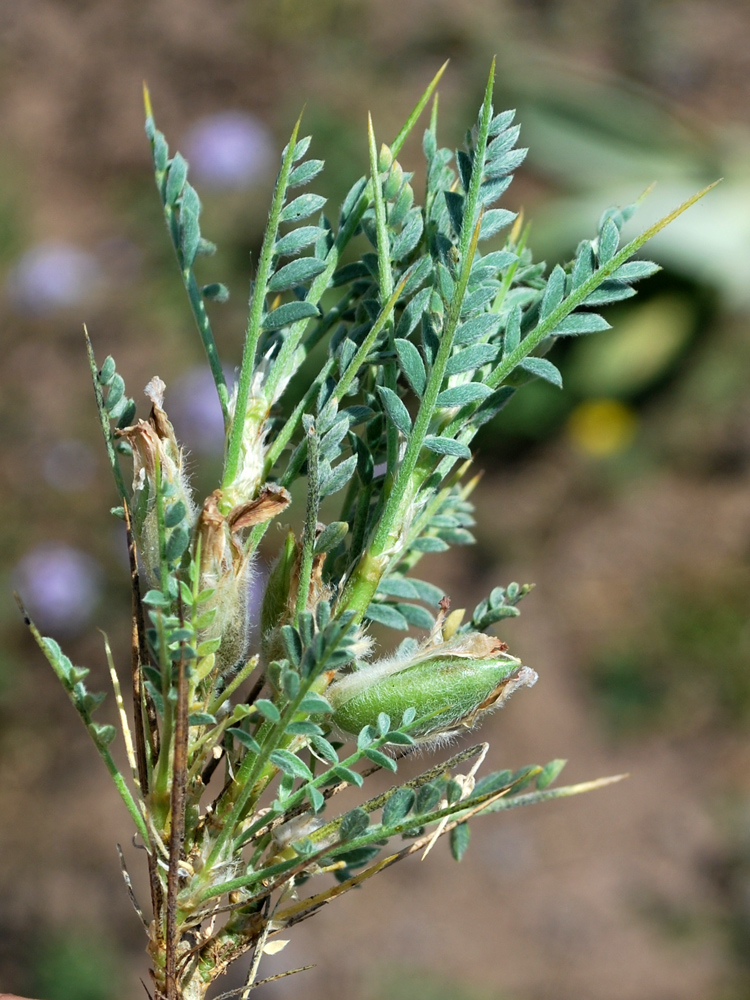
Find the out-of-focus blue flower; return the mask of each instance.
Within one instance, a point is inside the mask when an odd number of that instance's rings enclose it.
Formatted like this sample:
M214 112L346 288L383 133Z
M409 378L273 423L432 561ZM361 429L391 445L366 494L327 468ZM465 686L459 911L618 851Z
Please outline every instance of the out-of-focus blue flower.
M41 314L76 305L88 297L101 280L101 272L96 259L93 255L68 243L50 242L41 244L26 251L18 261L9 274L7 288L10 300L19 311Z
M185 154L197 181L216 187L241 189L250 186L265 176L273 163L274 147L271 136L266 126L251 114L239 111L227 111L210 115L198 121L189 131L185 140Z
M92 449L82 441L75 439L63 439L53 444L45 454L42 465L43 474L46 481L55 488L63 492L75 492L84 490L91 484L96 470L96 458Z
M41 631L67 635L75 634L87 624L99 600L103 575L100 565L89 555L71 546L60 543L47 543L35 547L20 560L13 573L14 583L31 616Z
M166 405L178 439L188 450L207 455L221 454L224 444L224 424L214 380L208 368L203 364L189 370L168 387ZM232 378L230 372L224 372L231 392Z

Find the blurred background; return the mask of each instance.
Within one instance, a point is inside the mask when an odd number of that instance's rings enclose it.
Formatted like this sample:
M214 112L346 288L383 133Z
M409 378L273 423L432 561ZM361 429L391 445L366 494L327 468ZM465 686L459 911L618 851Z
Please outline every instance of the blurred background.
M476 113L491 57L498 53L496 108L516 106L530 154L503 203L535 220L531 240L537 259L566 260L608 204L632 202L653 180L658 183L631 226L638 230L719 175L724 183L653 243L649 254L665 268L634 300L609 312L614 331L557 350L567 387L531 386L483 433L478 464L487 471L477 493L479 545L428 558L430 577L470 608L497 583L537 581L537 587L501 634L541 679L484 726L494 769L567 757L570 781L628 771L630 780L593 795L475 822L470 851L457 867L442 842L424 865L412 858L295 930L287 950L265 962L266 975L315 961L316 969L262 988L260 997L369 1000L743 1000L750 997L750 268L750 7L745 0L249 0L28 0L0 5L0 336L2 340L0 505L0 788L0 988L49 1000L133 1000L142 995L145 940L122 885L114 843L123 843L137 887L144 884L127 817L71 707L20 623L10 590L20 588L40 624L106 684L100 627L110 634L119 664L127 663L129 597L122 525L107 513L116 500L101 446L80 329L86 321L100 359L112 352L133 396L156 373L168 384L167 407L191 454L198 489L212 490L220 464L218 414L160 213L142 126L141 82L148 79L158 124L187 157L204 204L203 231L220 246L200 274L230 285L232 300L213 311L219 345L230 368L239 361L251 259L257 255L277 158L303 102L314 155L328 160L320 189L335 205L366 166L366 111L371 109L379 138L391 138L442 61L452 60L441 86L441 143L457 146ZM421 170L418 136L400 157L407 169Z

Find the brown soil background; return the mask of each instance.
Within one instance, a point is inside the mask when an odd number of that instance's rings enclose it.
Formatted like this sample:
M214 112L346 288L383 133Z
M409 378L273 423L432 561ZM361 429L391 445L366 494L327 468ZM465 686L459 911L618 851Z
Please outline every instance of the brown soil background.
M524 459L503 465L491 452L479 459L488 471L478 491L478 548L424 561L436 582L469 608L498 582L536 580L537 588L502 634L541 677L533 691L523 692L481 731L492 744L489 767L515 767L565 756L569 781L629 771L630 780L595 794L475 823L471 848L459 867L441 844L424 864L413 858L295 930L286 951L266 963L266 974L315 961L314 971L264 987L259 997L401 997L389 977L392 968L426 973L411 996L506 997L522 1000L681 1000L746 997L750 986L730 939L748 884L737 875L737 828L727 824L728 807L750 797L750 742L746 727L725 724L706 699L633 736L616 738L598 713L585 667L614 637L647 638L656 593L676 585L705 591L734 579L746 595L750 543L749 415L740 404L696 428L688 387L701 357L684 377L651 400L641 416L640 443L649 460L614 473L578 455L564 436L553 436ZM200 359L152 197L140 105L141 80L148 79L161 127L175 142L197 116L226 107L249 108L272 127L280 148L302 102L324 131L318 152L333 162L340 147L325 142L362 126L369 107L382 134L393 133L440 62L453 59L441 93L449 124L469 121L492 52L539 46L596 71L619 72L643 82L702 120L750 124L750 11L745 3L512 2L434 2L170 0L111 2L28 0L0 5L0 112L2 199L15 229L0 266L38 239L62 238L88 247L123 233L143 250L142 275L115 280L87 309L31 321L2 303L2 534L0 556L8 569L37 540L62 538L98 555L107 566L106 600L97 618L124 658L127 604L105 511L113 501L102 460L94 489L71 500L47 487L37 470L47 442L64 432L97 444L79 329L86 318L102 357L112 349L132 393L157 370L167 380ZM120 880L114 844L130 845L129 822L55 682L3 604L5 686L2 703L2 810L0 822L0 988L28 991L46 940L67 932L116 952L113 999L142 997L143 941ZM267 188L212 206L219 221L254 250L263 220ZM704 345L748 374L747 319L723 315ZM243 291L219 327L231 360L239 355ZM521 175L509 201L540 209L548 192L537 178ZM99 638L93 627L70 648L76 661L103 667ZM354 179L365 167L362 147L346 147L336 173ZM728 449L741 455L728 472L713 460ZM141 857L127 846L129 865L137 873ZM208 199L203 229L212 236Z

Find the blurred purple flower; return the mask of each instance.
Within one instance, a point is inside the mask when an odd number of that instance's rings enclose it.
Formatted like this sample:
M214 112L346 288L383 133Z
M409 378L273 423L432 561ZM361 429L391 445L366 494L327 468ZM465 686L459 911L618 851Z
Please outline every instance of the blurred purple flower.
M140 248L136 243L124 236L111 236L101 241L97 246L97 257L108 282L122 287L137 281L141 275L143 260L143 254Z
M167 394L167 409L178 438L189 450L208 455L221 454L224 446L224 424L215 384L208 368L202 365L189 370L169 386ZM231 373L224 371L231 393L232 381Z
M82 441L75 439L63 439L53 444L45 454L42 465L45 480L55 488L63 492L73 492L85 490L91 483L96 469L96 458L92 449Z
M100 566L92 557L77 549L61 543L47 543L35 547L22 558L13 572L14 584L34 621L43 632L52 631L64 635L74 635L88 622L100 597L103 574Z
M275 153L272 138L266 126L251 114L238 111L226 111L207 116L195 123L185 138L185 155L198 181L219 188L245 188L255 183L268 172L273 162Z
M41 244L26 251L17 262L8 276L7 289L10 300L19 311L41 314L75 305L89 296L94 287L101 280L101 272L96 259L93 255L70 244L49 242Z

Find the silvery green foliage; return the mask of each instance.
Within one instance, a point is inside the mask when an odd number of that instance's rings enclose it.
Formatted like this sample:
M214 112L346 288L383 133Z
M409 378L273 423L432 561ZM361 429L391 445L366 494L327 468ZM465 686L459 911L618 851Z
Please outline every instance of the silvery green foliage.
M193 495L157 377L149 383L150 412L141 420L111 357L91 367L102 426L130 540L134 624L133 719L129 724L113 663L109 659L132 774L121 775L108 751L115 730L91 720L102 696L86 691L85 671L72 665L56 643L31 629L90 732L136 825L148 857L152 915L145 919L157 998L198 1000L234 960L252 951L248 991L269 940L392 863L448 834L458 861L468 846L469 818L586 790L603 782L550 789L564 762L475 776L487 748L480 743L342 814L334 796L379 769L398 773L399 759L417 743L432 745L472 728L518 688L532 685L537 676L487 630L516 610L529 586L498 587L470 613L451 611L447 595L416 572L422 555L473 543L470 467L472 438L530 378L561 384L560 372L545 355L558 337L587 335L608 328L596 309L634 294L634 283L656 269L632 256L669 218L621 248L621 228L633 209L609 210L566 267L534 263L517 215L498 204L524 157L513 112L493 112L491 75L478 117L459 152L438 146L436 101L423 141L427 189L422 207L397 156L439 81L437 74L392 145L378 147L369 125L370 173L354 183L337 214L316 191L323 167L296 126L283 154L251 293L244 352L236 389L229 393L205 304L227 299L223 283L198 284L195 260L215 250L201 231L201 205L183 156L171 152L147 104L146 125L164 217L225 416L226 443L223 481L203 502ZM261 656L248 657L247 590L254 555L265 532L290 504L289 488L300 477L306 484L304 527L298 537L289 531L267 586L262 615ZM408 635L390 656L376 657L368 630L371 622ZM302 385L304 361L318 346L324 349L316 376ZM320 503L335 496L336 518L320 524ZM300 403L285 406L286 390Z

